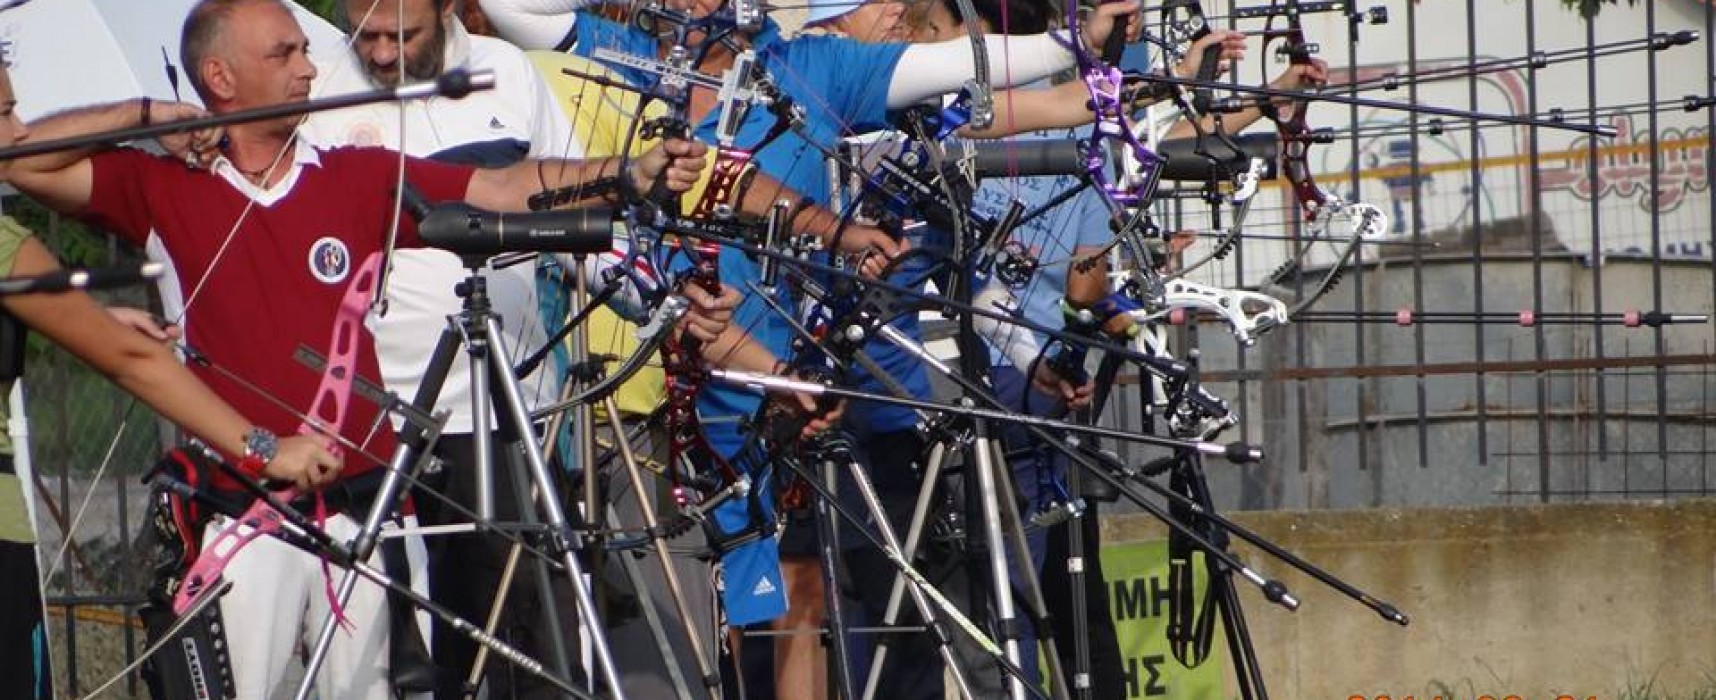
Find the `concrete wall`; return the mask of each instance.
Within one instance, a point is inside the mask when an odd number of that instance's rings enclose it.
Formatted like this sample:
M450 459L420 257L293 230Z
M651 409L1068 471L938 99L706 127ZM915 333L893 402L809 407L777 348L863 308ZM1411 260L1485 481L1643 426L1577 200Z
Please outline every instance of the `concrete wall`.
M1210 383L1209 390L1229 400L1246 422L1222 437L1263 444L1266 462L1242 468L1211 462L1208 470L1220 505L1244 509L1411 507L1532 503L1545 482L1554 501L1711 494L1716 474L1710 463L1710 397L1716 396L1716 376L1707 365L1670 367L1660 405L1653 369L1465 374ZM1534 329L1505 325L1477 327L1451 324L1403 328L1390 324L1308 323L1276 331L1243 353L1244 370L1416 365L1414 333L1424 332L1424 364L1526 361L1536 358ZM1716 346L1716 324L1664 326L1659 350L1653 329L1559 325L1543 326L1545 359L1606 358L1710 354ZM1389 310L1414 306L1413 269L1396 264L1369 268L1337 289L1317 307L1335 312L1356 308ZM1543 308L1593 313L1597 271L1576 258L1547 259L1542 268ZM1534 307L1532 260L1499 256L1485 262L1485 310L1511 313ZM1661 266L1664 311L1710 315L1713 301L1709 262L1675 262ZM1652 308L1650 262L1613 258L1601 270L1603 313ZM1422 310L1472 310L1470 260L1453 257L1424 263ZM1198 332L1206 372L1227 373L1242 367L1237 346L1217 325L1204 325ZM1138 409L1124 402L1107 414L1135 427Z
M1235 520L1409 615L1412 623L1403 629L1250 547L1236 547L1244 561L1267 576L1279 577L1304 603L1294 614L1270 604L1248 586L1242 600L1272 698L1347 700L1351 696L1473 699L1482 696L1553 700L1560 695L1609 699L1654 680L1657 698L1680 697L1716 686L1716 499L1671 502L1345 511L1238 513ZM1164 528L1146 516L1125 515L1105 521L1105 543L1160 539Z

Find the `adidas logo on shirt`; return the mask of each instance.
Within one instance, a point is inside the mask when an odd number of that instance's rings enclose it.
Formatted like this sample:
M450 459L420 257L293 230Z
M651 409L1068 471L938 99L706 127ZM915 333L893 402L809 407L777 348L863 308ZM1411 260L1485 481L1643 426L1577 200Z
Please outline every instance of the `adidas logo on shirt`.
M505 125L500 122L497 117L491 117L491 120L489 124L489 128L496 130L504 129Z
M764 596L774 593L778 590L766 576L758 581L758 583L751 592L753 596Z

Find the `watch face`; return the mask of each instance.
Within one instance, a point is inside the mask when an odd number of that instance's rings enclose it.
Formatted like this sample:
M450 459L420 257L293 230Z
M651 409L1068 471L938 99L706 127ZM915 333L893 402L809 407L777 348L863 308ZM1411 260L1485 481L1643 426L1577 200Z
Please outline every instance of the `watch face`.
M265 430L258 428L253 428L246 436L246 449L247 455L261 458L265 460L271 460L277 454L278 441L275 435Z

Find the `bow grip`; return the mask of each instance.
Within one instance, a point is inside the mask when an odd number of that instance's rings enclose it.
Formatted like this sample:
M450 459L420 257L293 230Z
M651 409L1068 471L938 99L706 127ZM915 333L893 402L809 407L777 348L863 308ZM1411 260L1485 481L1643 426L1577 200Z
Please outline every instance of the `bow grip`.
M347 404L355 378L357 354L363 329L363 319L378 280L382 257L380 253L371 253L357 270L340 303L334 326L325 367L306 421L300 424L297 434L314 435L323 431L317 425L337 433L343 423ZM223 571L242 549L259 537L280 531L284 518L263 499L257 499L240 517L227 524L191 566L174 598L173 607L175 614L183 614L202 591L221 580ZM288 503L299 497L297 489L289 488L274 492L277 502ZM328 449L338 455L340 448L331 444Z
M1084 365L1087 353L1086 348L1082 346L1074 347L1070 344L1065 346L1047 361L1050 370L1073 386L1081 386L1090 381L1090 375L1085 369Z
M1115 18L1113 27L1104 41L1100 56L1103 62L1111 66L1117 64L1123 53L1127 29L1132 18L1128 15L1123 15Z
M325 432L338 432L343 423L356 372L357 358L363 326L363 319L378 280L382 257L380 253L371 253L357 270L340 303L329 347L327 363L315 393L306 421L300 424L296 433L303 435L314 435ZM339 455L338 445L329 445L329 450Z

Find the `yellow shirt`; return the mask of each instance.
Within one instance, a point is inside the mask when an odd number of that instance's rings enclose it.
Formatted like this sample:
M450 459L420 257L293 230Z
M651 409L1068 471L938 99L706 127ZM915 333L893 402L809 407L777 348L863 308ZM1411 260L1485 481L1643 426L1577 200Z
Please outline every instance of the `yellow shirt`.
M13 474L0 472L0 541L23 543L35 542L35 529L28 518L28 510L24 498L24 489L30 487ZM0 216L0 276L9 276L17 253L23 242L31 236L31 232L9 217ZM11 381L0 381L0 459L11 460L15 451L6 425L9 421L9 407L7 402L12 386Z
M566 68L583 73L619 78L597 62L563 53L531 50L527 54L550 87L555 100L565 111L587 156L592 158L616 155L624 145L630 129L644 120L635 119L639 94L632 91L600 86L562 71ZM586 324L590 353L628 357L637 350L636 326L623 320L605 307L592 312ZM652 412L665 399L665 377L659 366L652 364L637 373L618 390L616 397L620 410L625 413L644 414ZM636 137L631 144L631 155L645 152L655 142ZM659 101L652 101L645 109L645 119L660 116L665 108ZM706 179L688 193L687 201L697 201ZM610 362L610 370L618 366Z

